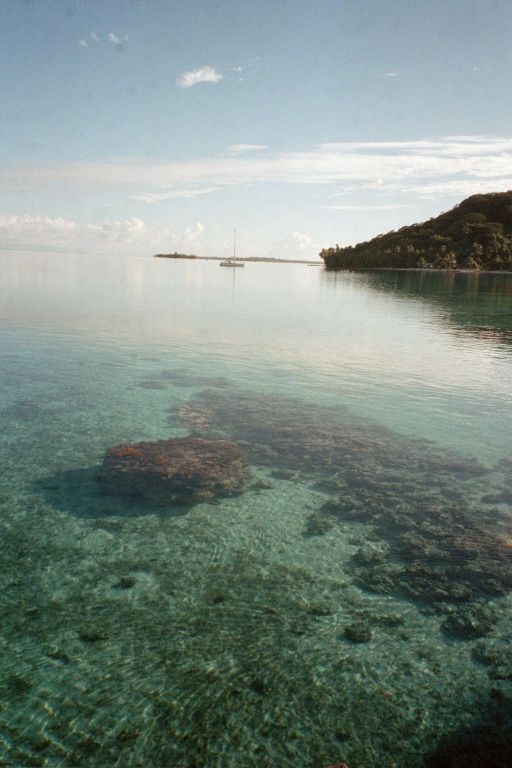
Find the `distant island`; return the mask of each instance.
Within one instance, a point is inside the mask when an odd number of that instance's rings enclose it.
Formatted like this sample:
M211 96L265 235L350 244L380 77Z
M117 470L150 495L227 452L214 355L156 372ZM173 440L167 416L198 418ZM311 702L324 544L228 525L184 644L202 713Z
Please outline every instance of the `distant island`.
M402 269L409 268L462 269L497 271L505 270L512 271L512 190L508 192L473 195L449 211L422 223L413 224L352 246L342 247L338 246L324 249L319 253L327 269L336 270L386 268Z
M174 252L174 253L163 254L163 253L154 255L154 258L164 258L185 259L197 259L198 256L191 254L185 254Z
M251 257L241 258L237 257L236 262L274 263L297 264L304 264L314 266L323 266L323 262L319 261L267 257ZM223 261L226 257L200 256L185 254L181 254L174 252L176 253L162 254L155 254L153 258L182 259L191 259L217 261Z

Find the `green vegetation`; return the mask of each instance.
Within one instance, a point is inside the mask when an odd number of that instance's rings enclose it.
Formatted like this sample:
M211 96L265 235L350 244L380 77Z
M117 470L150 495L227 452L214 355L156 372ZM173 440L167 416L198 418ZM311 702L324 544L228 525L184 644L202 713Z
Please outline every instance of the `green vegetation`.
M468 198L451 210L425 222L404 227L353 246L342 247L338 246L321 250L320 254L328 269L415 268L431 267L441 269L453 269L458 268L496 270L512 270L512 190L507 192L477 195Z

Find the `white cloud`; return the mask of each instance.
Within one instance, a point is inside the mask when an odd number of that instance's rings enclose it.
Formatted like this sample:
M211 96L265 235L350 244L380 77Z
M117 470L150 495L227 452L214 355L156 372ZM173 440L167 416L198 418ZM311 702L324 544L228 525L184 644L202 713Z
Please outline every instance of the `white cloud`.
M392 78L394 78L398 76L398 73L395 71L390 71L392 72L381 73L380 72L379 77Z
M181 241L187 244L191 244L197 242L202 235L205 229L204 225L200 222L197 222L195 226L187 228L184 232L181 238Z
M496 179L498 178L459 179L447 180L437 183L427 183L406 188L399 188L398 191L405 194L411 194L427 198L437 198L442 196L457 197L462 198L474 194L481 194L489 192L512 190L512 176Z
M125 35L122 39L113 32L109 32L107 36L107 40L113 45L117 48L122 48L128 40L128 35Z
M223 75L210 66L205 66L195 70L187 71L176 80L176 85L182 88L189 88L199 83L216 83L224 79Z
M272 241L269 247L264 255L271 258L298 259L302 259L317 258L320 247L309 234L296 230Z
M109 32L106 36L106 40L109 42L115 47L119 49L122 49L129 38L129 36L125 34L122 38L113 32ZM89 39L95 43L101 43L102 41L99 35L94 31L89 32ZM83 47L88 47L88 43L86 39L81 39L78 44Z
M132 200L149 204L162 201L174 199L190 199L199 195L209 194L210 193L218 190L218 187L210 187L210 188L191 190L173 190L165 192L147 193L141 193L129 196Z
M376 211L391 211L401 209L412 208L413 206L409 204L403 204L398 203L394 204L359 205L355 204L325 205L321 206L322 209L352 211L352 212L373 210Z
M497 137L478 135L473 136L463 135L455 135L453 136L444 136L434 139L395 141L349 142L335 142L319 144L314 148L324 151L332 151L345 154L352 152L376 154L383 152L396 155L400 153L410 155L439 156L443 155L455 158L470 155L480 156L484 154L497 154L504 151L512 151L512 137Z
M299 251L303 251L307 250L312 247L313 242L312 238L308 234L297 231L293 231L291 234L291 241L295 244Z
M268 145L250 144L234 144L229 148L231 152L237 154L247 152L262 151L268 149Z

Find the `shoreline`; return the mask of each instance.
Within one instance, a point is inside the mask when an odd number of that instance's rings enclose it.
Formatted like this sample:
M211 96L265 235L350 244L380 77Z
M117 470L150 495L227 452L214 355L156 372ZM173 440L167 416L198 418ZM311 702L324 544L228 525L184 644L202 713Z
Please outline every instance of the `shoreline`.
M367 267L363 269L358 269L328 268L323 261L319 261L265 257L248 257L246 258L237 258L236 262L251 263L299 264L322 267L328 272L345 272L358 274L362 274L370 272L411 272L434 273L444 273L478 275L512 275L512 270L492 270L461 268L452 269L446 268L424 267ZM201 260L221 262L227 260L220 257L206 256L163 254L154 254L153 258L174 260L179 261L197 261Z
M329 272L348 272L361 274L369 272L379 271L402 272L446 273L461 274L466 274L505 275L512 275L512 270L494 270L472 269L451 269L433 268L411 267L407 268L391 267L368 267L364 269L345 269L325 268Z

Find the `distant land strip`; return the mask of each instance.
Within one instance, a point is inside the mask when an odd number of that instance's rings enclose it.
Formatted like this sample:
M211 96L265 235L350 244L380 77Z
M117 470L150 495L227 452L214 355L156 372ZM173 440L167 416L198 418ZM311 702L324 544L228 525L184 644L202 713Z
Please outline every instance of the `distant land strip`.
M314 261L310 260L290 259L266 257L250 257L242 258L236 257L237 262L277 263L294 264L303 264L315 266L323 266L325 262L318 260ZM218 257L199 256L191 254L183 254L173 253L171 254L155 254L153 258L180 259L222 261L230 261L230 258Z

